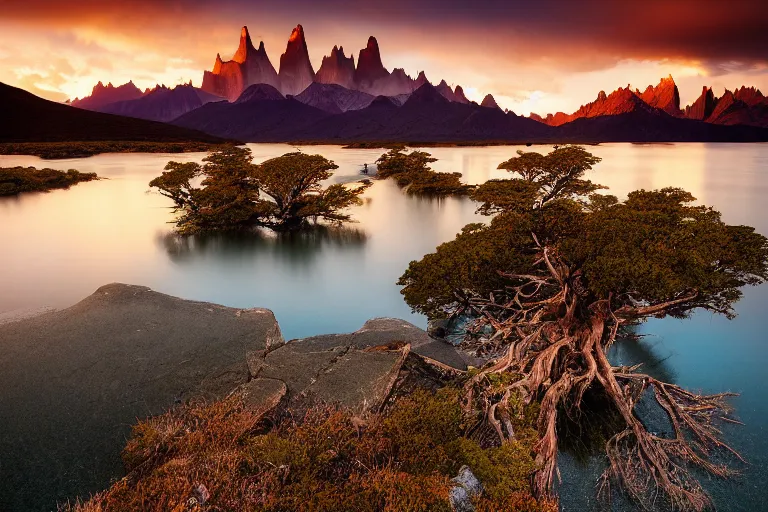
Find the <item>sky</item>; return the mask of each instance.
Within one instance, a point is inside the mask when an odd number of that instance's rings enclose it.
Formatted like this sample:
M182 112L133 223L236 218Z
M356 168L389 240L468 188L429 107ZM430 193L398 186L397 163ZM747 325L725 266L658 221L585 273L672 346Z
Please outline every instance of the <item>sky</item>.
M569 112L594 99L600 90L610 91L629 84L642 90L671 74L678 85L683 105L694 101L704 86L712 86L715 94L744 85L755 85L768 95L768 11L763 0L644 0L638 3L619 0L424 0L344 0L121 0L0 0L0 80L55 101L87 95L97 81L118 85L131 80L142 89L160 83L171 85L191 81L200 86L204 69L212 69L217 52L227 61L237 48L241 26L247 25L256 46L262 40L276 70L292 28L302 23L315 71L335 44L356 56L371 34L377 37L385 68L403 67L413 77L422 69L434 84L444 79L451 85L461 84L469 98L478 101L490 92L501 106L519 114Z

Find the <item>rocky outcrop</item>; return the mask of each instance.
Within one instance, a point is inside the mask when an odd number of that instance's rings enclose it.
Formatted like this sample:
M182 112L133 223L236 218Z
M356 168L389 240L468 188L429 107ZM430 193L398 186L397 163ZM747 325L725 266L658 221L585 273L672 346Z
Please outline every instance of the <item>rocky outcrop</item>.
M10 510L56 508L52 498L61 500L101 490L112 478L123 473L120 451L135 419L161 413L193 396L218 399L249 380L246 353L273 350L284 343L274 315L266 309L239 309L179 299L139 286L113 284L100 287L94 294L70 308L0 326L3 349L0 353L0 415L3 419L0 438L0 496L12 496ZM74 460L88 460L88 464L68 464Z
M315 74L309 58L307 45L302 25L297 25L292 31L287 44L285 52L281 55L280 62L280 69L278 74L280 81L280 89L283 94L288 95L295 95L303 91L314 80Z
M355 89L355 65L353 56L346 57L344 53L343 47L334 46L331 52L330 56L324 56L321 65L315 76L315 82L326 84L337 84L348 89Z
M263 42L261 42L257 50L253 45L247 27L243 26L241 30L239 46L231 61L223 61L218 53L212 71L205 71L201 89L209 93L232 100L240 96L244 89L253 84L265 83L274 87L279 87L278 76L266 52Z
M638 91L635 92L644 102L652 107L658 108L673 116L681 116L679 91L671 75L666 78L662 78L656 87L649 85L642 94Z
M716 102L712 89L708 87L704 86L701 94L697 100L691 105L686 107L685 112L685 117L697 120L705 120L710 117L710 116L714 110Z
M467 370L467 362L476 363L447 343L431 338L426 332L403 320L388 318L369 320L360 330L347 334L318 336L285 343L273 314L265 309L239 309L171 297L140 286L113 284L100 287L94 294L68 309L0 324L3 349L0 353L0 417L4 418L0 434L0 504L10 510L55 508L55 502L101 490L124 470L119 456L132 425L139 419L165 411L192 398L218 399L236 392L248 407L259 415L281 406L296 415L317 402L343 405L361 415L380 410L396 384L406 378L406 361L415 360L444 376ZM88 464L68 464L73 460L88 460Z
M91 95L80 99L76 98L70 102L71 106L89 110L96 110L109 104L117 102L133 100L139 98L143 95L142 91L131 82L115 87L109 82L105 87L100 80L93 88Z

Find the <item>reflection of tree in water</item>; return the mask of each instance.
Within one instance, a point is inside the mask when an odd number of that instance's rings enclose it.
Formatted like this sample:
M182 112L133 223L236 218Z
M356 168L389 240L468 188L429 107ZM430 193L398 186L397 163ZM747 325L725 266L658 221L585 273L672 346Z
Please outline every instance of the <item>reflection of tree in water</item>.
M627 365L642 364L643 372L648 374L657 379L665 382L676 383L676 374L668 361L673 353L667 350L665 354L661 354L658 348L662 342L653 336L639 334L637 326L632 326L627 329L627 335L617 339L608 356L614 365Z
M348 226L332 226L319 224L298 231L279 233L263 230L255 230L235 232L206 233L188 236L181 236L172 232L162 232L157 235L157 243L165 249L172 261L176 263L188 263L200 259L247 260L264 254L296 264L308 264L329 247L338 250L361 250L366 242L367 236L363 230Z
M608 401L593 393L586 393L582 409L565 415L565 420L560 422L562 444L560 450L568 453L585 466L592 457L604 453L606 440L624 427L621 418ZM672 383L676 382L676 374L668 362L672 354L660 355L656 349L659 344L648 337L638 333L638 326L628 326L623 336L619 336L608 354L613 366L629 366L642 363L642 371L657 379ZM657 432L671 432L671 424L656 403L647 396L643 396L637 404L636 412L649 430ZM647 390L646 395L653 391Z

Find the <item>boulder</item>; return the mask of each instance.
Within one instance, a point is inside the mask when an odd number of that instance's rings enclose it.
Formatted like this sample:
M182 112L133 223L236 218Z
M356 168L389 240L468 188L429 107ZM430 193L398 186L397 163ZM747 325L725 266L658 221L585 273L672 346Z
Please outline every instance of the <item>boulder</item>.
M455 512L471 512L475 510L472 500L473 498L482 494L483 490L482 485L472 472L468 466L465 465L460 468L458 475L451 480L453 485L449 492L449 497L452 508Z

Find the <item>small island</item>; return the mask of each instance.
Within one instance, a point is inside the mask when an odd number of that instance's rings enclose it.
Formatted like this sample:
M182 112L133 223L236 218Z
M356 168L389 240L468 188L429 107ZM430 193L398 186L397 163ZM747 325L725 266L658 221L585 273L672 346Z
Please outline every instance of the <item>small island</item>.
M73 169L62 171L47 168L39 169L32 167L18 167L0 168L0 197L16 195L23 192L43 192L55 189L66 189L75 184L100 179L96 173L83 173Z

